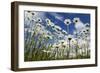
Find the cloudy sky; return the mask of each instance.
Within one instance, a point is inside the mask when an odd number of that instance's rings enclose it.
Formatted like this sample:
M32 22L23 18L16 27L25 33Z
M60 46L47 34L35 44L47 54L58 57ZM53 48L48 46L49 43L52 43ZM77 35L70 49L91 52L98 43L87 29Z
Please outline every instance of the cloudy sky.
M64 20L67 18L71 20L71 21L74 20L72 19L76 17L80 18L81 21L85 24L85 23L89 23L90 25L90 14L86 14L74 13L66 13L52 12L44 12L45 16L51 20L54 24L59 26L63 29L66 30L67 28L65 24L64 25ZM69 25L69 33L72 34L73 34L73 32L75 29L74 24L72 23ZM40 13L41 13L41 12L40 11Z
M75 18L79 18L83 24L84 24L88 23L90 26L90 14L74 13L68 13L54 12L50 12L36 11L30 11L28 12L28 10L25 11L25 16L27 16L29 15L29 17L32 17L30 15L31 13L34 13L34 20L36 18L41 18L42 20L42 24L40 24L45 26L48 24L45 23L45 19L47 19L47 18L51 20L51 22L58 26L62 28L62 30L63 30L67 31L68 34L72 34L73 35L74 30L75 32L75 24L73 22L74 17ZM70 19L71 20L71 24L69 26L68 24L69 30L68 32L67 29L67 25L65 25L64 20L66 19ZM30 14L27 15L27 12L30 13ZM29 19L33 19L33 17L31 18ZM28 25L28 22L24 22L27 23ZM25 17L25 18L26 18L27 17ZM29 20L28 19L28 21L29 21ZM52 30L51 29L51 31L52 31Z

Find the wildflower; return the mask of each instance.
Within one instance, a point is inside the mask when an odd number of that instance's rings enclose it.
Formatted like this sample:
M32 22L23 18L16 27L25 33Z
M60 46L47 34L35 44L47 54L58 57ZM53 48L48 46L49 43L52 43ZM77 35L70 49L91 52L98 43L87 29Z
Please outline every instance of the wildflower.
M60 44L56 43L54 43L53 46L53 48L57 49L60 48Z
M85 35L89 35L90 31L90 29L91 28L88 27L84 28L81 32L81 34L85 36Z
M29 19L27 20L32 20L32 19L35 14L34 12L30 11L25 11L25 18Z
M52 36L45 34L44 33L44 37L48 39L52 39Z
M69 41L74 37L72 35L68 35L68 39Z
M73 21L75 24L79 22L80 22L80 18L77 17L73 19Z
M33 17L32 22L36 22L36 19L34 18Z
M63 35L60 31L58 35L60 36L57 36L61 39L64 35Z
M77 43L77 41L73 38L72 37L71 44L72 45L76 45Z
M68 34L67 31L63 30L62 29L62 33L66 35Z
M61 30L61 27L60 27L56 25L55 24L55 28L59 31Z
M55 24L54 26L54 22L53 24L52 21L50 26L54 28Z
M67 41L63 40L60 40L60 43L63 48L67 47L68 45L67 46Z
M70 19L66 19L65 18L64 23L67 25L71 24L71 20Z
M36 26L35 30L37 34L42 34L46 31L44 31L44 26L43 26L39 23L37 23Z
M45 19L46 22L49 27L51 24L51 20L47 18L48 19Z
M42 21L42 19L41 18L37 18L37 23L41 23Z
M73 19L73 23L75 24L75 27L77 31L80 31L85 28L85 27L84 23L80 20L81 19L77 17Z
M55 31L57 32L59 31L55 28L51 28Z
M86 23L85 26L88 27L90 26L89 23Z
M50 53L52 51L43 50L42 51L46 53Z
M87 34L88 33L90 32L90 28L88 27L86 27Z

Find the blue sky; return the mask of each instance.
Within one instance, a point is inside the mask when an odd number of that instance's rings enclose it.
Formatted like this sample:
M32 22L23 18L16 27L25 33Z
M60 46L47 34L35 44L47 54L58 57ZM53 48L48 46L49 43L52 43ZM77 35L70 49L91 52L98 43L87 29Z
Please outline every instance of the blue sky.
M59 26L64 30L66 31L67 30L67 26L64 24L64 20L67 18L71 20L71 23L73 19L73 18L77 17L80 18L81 21L85 24L85 23L89 23L90 25L90 14L76 13L68 13L54 12L50 12L36 11L31 11L34 12L39 12L37 13L45 15L41 18L45 17L44 18L43 20L45 20L45 18L49 18L54 24ZM69 32L67 33L72 34L73 34L73 32L75 29L74 24L72 23L69 25ZM57 18L56 19L56 17L57 17Z
M53 34L53 39L55 40L49 39L51 40L49 41L54 43L61 39L64 39L65 37L65 34L62 33L60 34L58 32L51 28L54 28L52 26L48 26L46 22L46 18L50 19L51 22L58 26L62 28L62 30L64 30L68 32L66 33L73 35L74 36L73 32L75 31L75 24L73 22L74 17L75 18L79 18L83 24L87 24L86 23L90 24L90 14L76 13L68 13L54 12L50 12L36 11L32 11L30 12L29 13L29 17L27 13L26 15L28 16L25 18L30 17L30 19L26 20L25 25L27 25L23 27L26 28L32 28L32 32L34 27L33 24L33 20L32 22L31 19L36 19L36 23L34 25L37 24L37 19L39 18L43 20L40 20L43 22L38 22L38 23L44 27L45 27L47 28L42 28L43 30L48 31L52 34L48 34L52 36ZM65 19L70 19L72 23L70 25L66 25L64 22ZM26 40L28 38L31 33L25 32L25 35L24 33ZM31 12L33 13L37 13L33 15L32 14L32 18L30 15ZM69 33L67 30L67 26L69 26ZM60 35L61 35L62 38L59 38ZM37 36L35 39L38 38ZM63 34L64 36L62 36Z
M50 19L53 23L59 26L63 29L66 30L67 28L65 24L64 25L64 20L67 18L72 20L70 21L74 20L72 19L76 17L80 18L81 21L85 24L85 23L89 23L90 25L90 14L86 14L78 13L66 13L52 12L45 12L45 16ZM73 32L75 29L74 24L72 23L69 25L69 33L72 34L73 34ZM63 19L60 20L56 18L55 19L55 15L58 15L59 18L59 16Z

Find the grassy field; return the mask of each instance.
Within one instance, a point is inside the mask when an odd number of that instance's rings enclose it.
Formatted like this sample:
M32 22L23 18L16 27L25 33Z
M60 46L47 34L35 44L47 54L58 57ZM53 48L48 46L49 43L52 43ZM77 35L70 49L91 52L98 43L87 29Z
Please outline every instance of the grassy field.
M25 44L25 48L27 48L27 49L24 53L24 61L38 61L51 60L64 60L77 59L85 59L90 58L90 52L89 51L86 51L80 54L79 53L75 54L76 56L69 57L70 55L69 56L64 54L64 53L68 53L66 52L68 51L64 52L64 50L62 51L58 49L54 50L52 50L52 46L45 47L47 46L44 44L43 45L41 41L38 41L38 43L36 41L35 43L34 38L31 42L26 45ZM35 46L39 43L40 44L42 45L38 48ZM31 47L34 46L33 48ZM88 54L85 53L87 52Z

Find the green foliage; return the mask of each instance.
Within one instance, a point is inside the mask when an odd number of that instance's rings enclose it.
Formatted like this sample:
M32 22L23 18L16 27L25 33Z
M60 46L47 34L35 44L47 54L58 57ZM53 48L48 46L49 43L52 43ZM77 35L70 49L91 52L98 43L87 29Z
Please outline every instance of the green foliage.
M76 48L73 49L76 49L76 56L72 57L69 57L70 55L64 55L64 53L65 53L63 49L61 52L61 50L53 52L51 49L52 49L52 45L48 45L47 47L47 45L49 38L47 38L49 37L45 38L42 36L38 38L38 41L35 41L34 37L33 39L34 35L33 37L29 39L32 41L29 42L29 40L26 42L24 42L25 46L24 45L25 49L24 56L24 61L37 61L52 60L62 60L77 59L83 59L90 58L90 55L88 51L87 53L89 54L84 54L87 52L80 54L78 54L78 49L81 49L77 46ZM70 49L66 51L66 53L69 52L69 54L71 53L70 52L71 48L61 48L64 49ZM45 41L45 44L42 42Z

